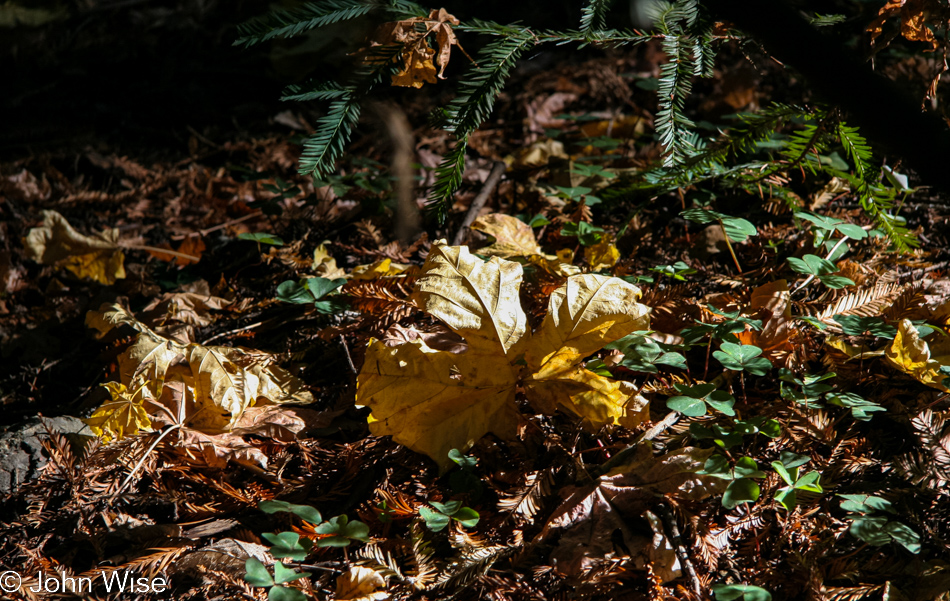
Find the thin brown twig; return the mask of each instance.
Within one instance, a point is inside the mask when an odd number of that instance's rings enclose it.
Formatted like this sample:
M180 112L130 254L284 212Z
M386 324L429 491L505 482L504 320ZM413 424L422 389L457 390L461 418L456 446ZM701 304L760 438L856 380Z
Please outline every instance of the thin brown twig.
M702 586L695 569L684 546L677 522L669 508L665 503L660 503L656 508L660 516L667 537L672 544L675 553L680 562L695 593L698 599L703 599Z
M357 370L353 361L344 336L341 334L339 337L344 350L347 361L352 374L356 375L358 374Z
M178 241L189 237L204 236L210 233L247 220L262 215L262 211L258 210L238 218L230 220L226 222L210 228L201 230L189 234L172 236L171 239Z
M507 168L507 166L504 162L496 161L481 190L472 203L453 241L453 245L457 246L461 245L466 232L474 221L485 204Z

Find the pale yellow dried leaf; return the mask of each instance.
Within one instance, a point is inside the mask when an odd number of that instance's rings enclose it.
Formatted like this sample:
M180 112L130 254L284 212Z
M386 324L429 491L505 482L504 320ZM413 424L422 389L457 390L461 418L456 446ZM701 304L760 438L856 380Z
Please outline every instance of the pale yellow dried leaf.
M385 258L370 264L359 265L354 267L350 276L354 280L373 280L381 277L398 275L403 273L408 270L411 266L407 264L395 263L390 258Z
M46 265L58 265L65 268L80 278L89 278L107 285L115 284L116 279L125 278L124 263L124 256L118 245L119 233L117 229L106 230L94 236L85 236L77 232L62 215L54 211L43 211L44 220L41 226L30 230L24 240L24 244L28 258Z
M517 257L527 257L533 255L541 255L542 251L536 240L531 226L512 216L497 213L481 216L471 224L471 229L480 231L496 239L490 246L479 249L478 254L486 256L497 256L502 258Z
M371 433L377 436L392 435L394 440L435 460L444 471L452 464L447 454L453 447L465 451L480 438L491 431L503 438L509 438L519 419L515 402L515 391L518 380L517 369L510 364L503 353L481 354L470 350L460 354L432 350L420 339L394 348L374 339L368 347L363 368L358 378L356 403L371 408L372 413L368 420Z
M403 69L393 75L391 81L393 86L421 88L426 83L437 84L437 71L433 61L436 52L428 46L424 39L420 39L417 43L405 47L402 54Z
M609 270L619 261L620 257L619 251L613 242L613 235L606 234L602 237L601 241L596 244L585 247L584 252L585 259L590 267L590 271L596 271Z
M341 601L381 601L389 597L388 593L378 590L385 587L385 580L379 573L369 568L361 566L354 566L338 577L336 582L335 599Z
M116 382L108 382L102 385L110 392L111 400L105 402L88 418L81 420L90 427L91 431L105 442L113 440L120 440L127 436L132 436L142 431L151 430L151 422L142 404L143 386L131 392L124 384Z
M325 244L320 244L314 251L313 255L312 270L319 276L328 279L336 279L348 277L346 272L337 266L336 261L328 252Z
M471 254L465 246L447 246L444 240L434 244L423 267L423 274L416 282L413 298L419 307L439 319L464 339L474 352L506 355L523 336L526 330L526 317L520 305L519 290L522 277L522 267L518 264L493 257L488 263Z
M556 252L556 257L552 258L546 255L533 255L528 257L528 262L542 269L550 274L565 278L582 273L580 267L573 265L574 253L571 249L562 249Z
M867 359L884 356L885 349L875 350L866 345L857 346L849 343L841 337L830 335L825 338L824 344L842 353L847 356L846 361Z
M130 388L145 385L152 399L165 399L163 388L166 381L184 383L185 391L181 394L189 405L184 411L190 427L207 432L217 432L234 427L249 406L260 403L311 403L313 399L300 380L274 364L271 355L228 347L207 347L195 343L180 344L156 334L120 306L106 303L98 311L87 314L87 324L104 334L119 325L127 324L139 331L136 341L118 358L120 382Z
M950 356L933 357L932 352L926 341L920 339L917 329L909 319L902 319L899 324L898 331L894 339L885 351L885 355L889 362L902 371L910 375L924 384L945 391L949 390L941 383L946 376L940 373L941 366L950 364Z
M562 142L551 139L544 139L535 142L525 148L518 151L514 157L507 158L506 162L510 165L516 168L535 168L547 165L554 159L568 159L568 155Z

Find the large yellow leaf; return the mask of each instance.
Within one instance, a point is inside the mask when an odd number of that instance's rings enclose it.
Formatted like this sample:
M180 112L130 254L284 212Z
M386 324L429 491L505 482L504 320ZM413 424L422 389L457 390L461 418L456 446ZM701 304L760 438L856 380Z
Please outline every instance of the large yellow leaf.
M116 279L125 278L124 263L124 256L118 245L119 233L117 229L106 230L94 236L85 236L76 232L63 216L54 211L43 211L44 221L41 226L30 230L23 241L29 258L43 264L51 265L55 264L65 268L80 278L86 277L107 285L114 284Z
M900 321L898 331L890 346L885 351L886 358L899 369L927 385L945 391L949 390L941 383L946 376L940 373L940 368L944 365L950 365L950 355L942 353L932 357L932 351L926 341L920 339L917 329L910 320L904 319Z
M514 401L518 375L516 370L501 353L490 355L476 353L471 349L459 354L433 350L418 339L395 347L388 347L379 341L372 341L368 349L363 368L358 378L357 404L368 406L372 411L369 421L370 431L375 435L392 435L394 440L434 459L444 470L451 465L447 452L454 448L466 450L485 434L492 432L502 437L509 437L519 419Z
M121 439L126 436L133 435L143 430L151 430L151 422L142 404L144 385L133 391L129 391L126 386L115 382L109 382L102 385L110 392L111 400L105 402L88 418L81 420L89 426L92 432L107 442L113 439Z
M524 335L526 328L526 317L520 305L519 290L522 277L522 267L518 264L493 257L488 263L471 254L466 246L447 246L444 241L438 241L433 246L423 268L423 274L417 281L413 296L419 307L441 320L451 329L464 338L473 350L488 354L497 353L506 354Z
M453 448L466 450L488 431L504 438L511 436L520 419L515 402L516 391L523 386L529 400L538 411L552 412L559 407L582 419L587 426L597 428L613 423L633 428L646 416L647 401L636 395L632 384L607 379L582 368L581 361L607 344L647 325L649 309L637 302L641 291L620 279L591 274L572 277L552 295L548 315L535 336L526 335L525 317L517 297L521 279L521 265L494 257L487 263L471 255L466 247L448 247L442 242L434 244L417 284L415 295L418 304L464 338L468 346L460 353L429 348L421 338L390 347L379 341L371 341L357 384L357 403L370 407L369 425L373 435L392 435L396 441L435 460L444 469L451 465L446 453ZM523 346L529 350L524 357L517 351Z
M515 257L526 257L534 255L541 255L542 251L536 240L531 226L512 216L497 213L479 217L471 224L471 229L483 232L495 238L494 242L489 246L478 250L479 254L504 258Z
M606 345L635 331L649 329L649 308L638 303L641 293L638 288L618 278L594 274L585 274L571 277L551 295L547 314L541 327L534 335L527 350L526 359L537 380L549 379L558 373L570 370L582 359Z

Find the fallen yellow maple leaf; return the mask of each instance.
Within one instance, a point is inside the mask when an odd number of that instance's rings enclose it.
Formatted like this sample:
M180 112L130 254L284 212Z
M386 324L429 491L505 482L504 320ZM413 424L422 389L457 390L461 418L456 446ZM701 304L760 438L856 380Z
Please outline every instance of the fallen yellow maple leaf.
M110 392L111 400L105 402L88 418L81 420L89 426L92 432L106 443L113 439L121 439L126 436L133 435L141 431L151 429L151 422L143 405L143 391L147 383L143 383L135 390L129 391L125 385L115 382L108 382L102 385Z
M43 211L44 220L42 226L31 229L23 241L29 258L39 263L64 267L79 278L87 277L106 285L114 284L117 279L125 278L124 261L124 254L119 248L119 231L115 229L105 230L94 236L85 236L77 232L62 215L54 211Z
M486 262L471 254L466 246L452 247L441 241L434 243L412 295L417 305L464 339L467 347L458 353L430 349L421 338L393 347L371 340L357 384L357 404L370 407L369 427L374 436L392 435L394 440L435 460L445 470L451 463L446 455L453 447L465 451L489 431L503 438L512 438L520 418L514 396L520 386L537 411L551 412L559 407L582 419L585 425L594 429L613 423L633 428L643 420L648 402L637 395L631 383L610 380L583 368L582 359L635 330L648 329L648 308L638 303L641 291L622 280L595 274L575 275L551 295L547 317L536 333L530 335L519 299L522 265L496 257Z

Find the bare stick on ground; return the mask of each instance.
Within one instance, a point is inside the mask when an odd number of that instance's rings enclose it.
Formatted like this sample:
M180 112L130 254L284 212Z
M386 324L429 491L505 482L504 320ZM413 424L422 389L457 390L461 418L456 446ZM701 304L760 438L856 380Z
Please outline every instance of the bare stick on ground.
M472 203L453 241L453 245L457 246L461 244L467 231L485 205L492 192L499 182L507 167L504 162L496 161L481 190Z

